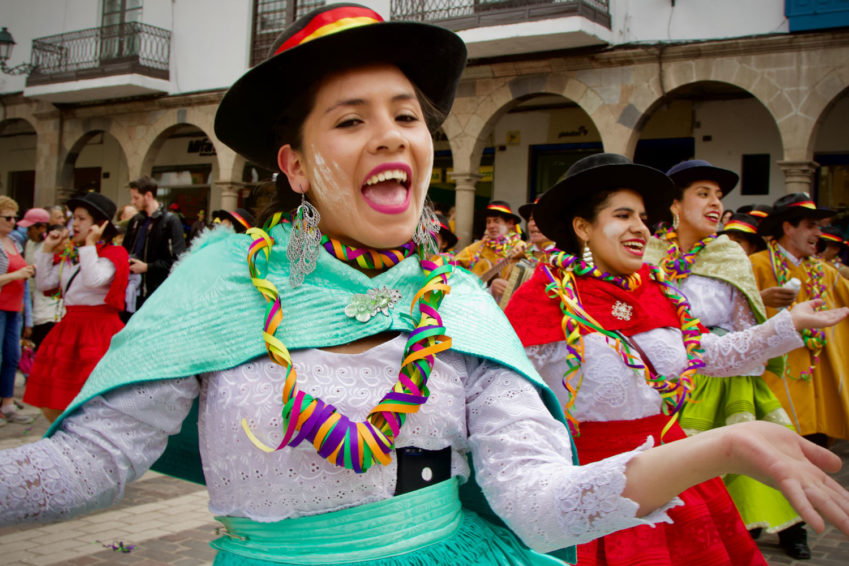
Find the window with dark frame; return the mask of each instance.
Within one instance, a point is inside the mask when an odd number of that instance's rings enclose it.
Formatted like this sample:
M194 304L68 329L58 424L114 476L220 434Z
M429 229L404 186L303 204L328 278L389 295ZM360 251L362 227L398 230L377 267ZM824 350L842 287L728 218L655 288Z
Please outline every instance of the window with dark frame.
M318 7L323 6L326 2L322 0L254 0L253 25L250 66L254 66L266 59L269 50L276 38L285 28L289 24L299 17Z
M770 154L744 154L742 157L741 172L741 195L769 195L769 190L770 165L771 163Z

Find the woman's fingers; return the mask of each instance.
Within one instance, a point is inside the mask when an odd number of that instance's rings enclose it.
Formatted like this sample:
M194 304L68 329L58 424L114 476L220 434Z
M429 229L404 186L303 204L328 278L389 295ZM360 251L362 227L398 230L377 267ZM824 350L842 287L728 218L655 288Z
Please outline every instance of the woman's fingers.
M790 478L780 482L780 490L804 521L810 525L816 532L821 533L825 528L824 520L816 510L809 496L803 488L798 480L794 478Z

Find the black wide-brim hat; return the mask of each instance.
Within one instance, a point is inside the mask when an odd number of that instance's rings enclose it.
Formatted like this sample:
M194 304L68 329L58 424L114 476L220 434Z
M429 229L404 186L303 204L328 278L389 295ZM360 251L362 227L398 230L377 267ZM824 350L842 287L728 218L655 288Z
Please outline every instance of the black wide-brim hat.
M707 180L716 182L722 191L722 199L737 186L739 179L739 175L732 171L713 166L709 162L702 160L688 160L675 165L668 170L667 174L679 188L684 189L694 182Z
M809 218L817 220L834 216L835 212L831 210L818 208L807 193L792 193L779 198L773 205L772 212L763 219L758 227L758 233L763 236L770 236L782 222L795 220L799 218Z
M761 221L761 218L745 213L739 213L735 212L724 226L722 230L718 232L718 235L732 233L740 235L759 247L765 247L765 243L762 236L758 235L758 227Z
M537 197L534 201L530 203L526 203L518 207L518 212L521 217L527 222L529 222L535 206L538 202L540 197Z
M313 86L331 73L357 67L378 64L395 64L440 113L438 117L427 116L429 130L434 133L451 109L458 83L466 62L466 47L458 35L444 28L415 22L386 22L373 10L357 4L331 4L313 10L290 25L276 39L266 60L246 73L232 85L220 103L215 120L215 134L221 141L250 160L273 171L278 171L277 156L280 146L297 140L300 127L306 117L302 96L314 91Z
M93 192L89 192L84 194L70 199L66 202L66 206L72 211L78 207L83 207L89 212L98 224L105 220L109 222L104 231L104 238L110 239L119 232L112 220L118 208L113 201L101 193Z
M832 244L849 247L849 243L843 237L841 229L837 226L823 226L821 229L821 233L820 240Z
M597 153L581 159L572 165L556 184L540 197L533 211L536 224L541 232L555 241L558 249L571 239L573 232L571 219L575 214L570 214L579 202L583 201L592 192L605 190L630 189L642 195L648 218L648 225L666 217L675 194L675 185L666 174L650 166L635 164L623 155L608 153Z
M449 220L444 215L436 214L437 219L439 223L439 235L447 244L448 249L452 248L458 243L458 238L450 228Z
M242 208L238 208L234 211L221 210L217 211L219 219L227 218L231 223L234 229L238 233L245 233L250 228L255 226L256 222L254 215L246 209Z
M522 218L514 213L510 205L505 201L497 200L489 203L484 211L484 216L487 217L496 216L512 222L517 225L521 224Z

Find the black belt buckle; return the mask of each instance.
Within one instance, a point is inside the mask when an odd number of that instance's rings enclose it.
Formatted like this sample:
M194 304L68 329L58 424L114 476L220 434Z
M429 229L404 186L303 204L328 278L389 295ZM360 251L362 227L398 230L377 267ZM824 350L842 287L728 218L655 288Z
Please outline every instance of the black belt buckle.
M451 475L451 446L438 450L427 450L415 447L396 448L397 468L397 477L395 495L402 495L450 479Z

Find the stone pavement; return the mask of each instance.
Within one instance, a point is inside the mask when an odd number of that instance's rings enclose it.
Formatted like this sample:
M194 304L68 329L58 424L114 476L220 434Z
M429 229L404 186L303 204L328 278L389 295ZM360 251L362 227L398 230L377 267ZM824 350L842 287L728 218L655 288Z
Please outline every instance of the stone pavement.
M207 509L206 490L201 486L148 471L139 481L128 485L124 498L115 506L60 523L24 525L0 528L0 563L4 566L92 566L121 565L144 566L209 566L214 558L214 552L208 545L214 539L217 524ZM811 561L793 561L783 554L774 535L763 534L758 543L769 564L801 566L844 566L849 564L849 539L830 526L821 536L808 529L813 556ZM10 448L38 440L47 429L46 419L40 417L31 425L8 424L0 428L0 449ZM832 448L843 458L844 469L836 476L841 485L849 487L849 443L841 441ZM129 553L112 548L122 546L133 548ZM26 407L24 413L39 414L35 408ZM19 382L15 396L19 399L22 392Z

